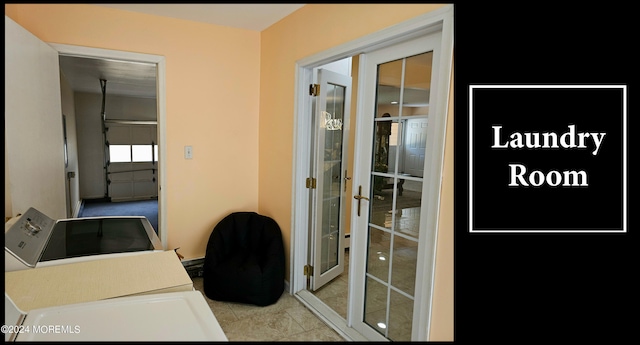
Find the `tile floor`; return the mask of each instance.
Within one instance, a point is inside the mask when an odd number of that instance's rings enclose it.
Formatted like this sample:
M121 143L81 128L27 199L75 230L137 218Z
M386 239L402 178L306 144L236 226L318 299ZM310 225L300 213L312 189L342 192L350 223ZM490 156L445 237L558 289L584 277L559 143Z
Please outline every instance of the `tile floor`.
M229 341L321 341L325 342L334 341L346 341L341 336L319 319L307 308L293 296L286 291L275 304L263 307L229 302L223 302L212 300L204 295L202 277L193 277L194 289L202 292L211 309L221 326Z
M349 266L349 250L346 248L344 258L345 264L343 273L316 291L312 291L313 294L321 300L329 307L335 311L346 320L347 316L348 296L348 286L349 282L348 278Z
M342 337L318 318L293 296L285 292L277 303L264 307L211 300L204 296L230 341L345 341ZM422 183L408 180L404 183L404 194L396 199L396 213L394 230L404 236L394 235L393 249L391 246L391 232L372 229L370 253L368 260L369 273L386 282L390 268L393 272L392 285L407 295L413 296L417 258L417 242ZM388 329L388 338L397 341L410 341L413 306L412 300L394 291L389 296L387 287L368 278L365 322L371 325L386 324L386 312L390 314ZM313 293L317 297L344 318L346 318L348 294L349 250L345 250L345 269L343 273ZM388 195L374 201L372 222L386 228L392 228L391 205L393 199L390 191L385 191ZM196 289L204 293L202 287L202 277L196 277L192 279ZM393 253L393 268L388 263L389 253ZM378 329L384 335L385 329ZM387 298L391 299L388 305Z

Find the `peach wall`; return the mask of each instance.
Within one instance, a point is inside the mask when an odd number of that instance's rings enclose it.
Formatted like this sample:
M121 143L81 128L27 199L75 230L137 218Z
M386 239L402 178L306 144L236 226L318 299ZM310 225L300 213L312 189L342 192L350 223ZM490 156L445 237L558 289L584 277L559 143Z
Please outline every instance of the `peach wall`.
M433 316L430 341L453 341L454 317L454 310L453 306L454 298L454 180L454 111L454 96L453 73L452 71L449 104L449 110L447 119L445 145L444 160L441 194L436 259L436 267L434 289Z
M282 226L287 258L287 278L289 274L289 256L291 245L292 158L294 107L295 65L296 61L442 7L438 4L395 5L391 4L308 4L261 33L261 70L259 163L259 208L261 213L272 216ZM451 109L448 127L445 160L448 164L445 169L443 192L441 215L437 256L435 299L433 311L432 338L453 340L453 269L452 265L453 245L453 183L451 162L453 157L452 142L452 123L453 113Z
M188 259L204 256L207 241L213 226L229 212L237 210L258 211L258 126L260 62L260 33L253 31L218 26L81 4L5 4L5 14L45 42L101 48L165 56L166 66L166 185L162 186L166 193L168 248L180 247L180 253ZM194 159L184 160L183 151L185 145L193 145Z

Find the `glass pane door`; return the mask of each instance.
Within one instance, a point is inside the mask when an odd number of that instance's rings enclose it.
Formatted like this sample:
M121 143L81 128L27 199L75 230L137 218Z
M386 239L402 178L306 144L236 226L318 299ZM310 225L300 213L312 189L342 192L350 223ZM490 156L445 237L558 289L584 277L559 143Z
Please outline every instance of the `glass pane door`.
M339 275L344 271L345 260L344 241L344 205L346 169L346 162L347 124L345 120L345 114L350 108L351 77L326 70L320 69L318 73L320 92L317 103L317 155L316 210L317 219L315 223L313 277L312 289L316 290Z
M385 337L394 341L411 341L412 331L418 245L420 234L420 217L422 205L423 177L425 159L431 77L432 51L379 64L377 68L376 105L374 118L372 162L370 178L368 241L366 260L364 311L364 322Z

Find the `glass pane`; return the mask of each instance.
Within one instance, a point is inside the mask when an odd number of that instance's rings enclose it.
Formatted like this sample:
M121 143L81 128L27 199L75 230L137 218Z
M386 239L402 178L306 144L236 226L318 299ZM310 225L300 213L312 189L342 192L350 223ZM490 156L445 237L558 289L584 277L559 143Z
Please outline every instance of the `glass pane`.
M321 257L321 274L338 264L338 247L339 211L339 198L323 199L323 209L322 238L322 249L323 253Z
M415 240L407 239L400 236L394 235L392 275L391 281L393 286L414 297L415 275L417 264L417 256L418 242Z
M387 295L388 289L386 285L380 283L367 276L365 284L365 293L367 297L365 301L364 312L364 321L383 335L386 335L387 322L386 321Z
M391 289L390 296L389 315L388 334L388 338L394 341L411 341L411 337L413 314L413 300Z
M422 187L423 183L420 181L404 179L399 179L395 209L396 209L394 230L417 239L419 236L420 212L422 204Z
M392 212L393 190L385 188L377 191L375 185L382 185L387 186L389 181L394 179L375 175L372 177L374 181L374 188L370 197L370 216L369 223L382 227L391 228L392 216Z
M154 161L158 162L157 161L159 160L158 151L158 145L153 145L154 149Z
M397 120L386 119L386 118L376 121L374 147L374 156L372 170L376 172L386 173L395 171L395 160L396 154L395 150L397 143L397 134L393 139L395 140L392 153L391 148L391 140L392 128L397 128Z
M126 162L131 162L131 150L130 145L109 145L109 154L110 158L109 159L111 163Z
M341 161L324 161L323 186L323 198L340 197L341 175Z
M342 127L344 115L344 106L346 87L332 84L328 84L326 107L326 111L330 116L325 118L325 123L327 130L342 130Z
M406 59L404 84L402 104L402 116L411 116L428 115L429 109L429 95L431 79L431 71L433 52L429 52L410 57Z
M152 160L152 146L150 145L132 145L132 161L135 162L151 162Z
M391 245L390 244L391 234L385 231L370 227L369 230L369 248L367 262L367 272L373 276L385 282L388 282L389 266Z
M325 109L322 113L320 126L324 129L323 157L324 161L323 166L324 172L322 178L322 191L323 201L321 230L322 234L321 247L321 274L327 271L339 264L340 216L342 185L342 169L343 129L344 107L346 88L338 85L327 84Z
M396 117L400 115L400 104L401 98L400 87L402 84L402 76L403 60L397 60L378 65L378 81L376 97L377 99L376 118L381 117L385 114L389 114L389 116Z
M389 167L388 172L393 173L399 172L403 172L403 156L398 153L402 153L403 147L401 140L400 129L402 124L397 121L392 121L390 131L391 132L388 138L389 146L388 150L389 152Z

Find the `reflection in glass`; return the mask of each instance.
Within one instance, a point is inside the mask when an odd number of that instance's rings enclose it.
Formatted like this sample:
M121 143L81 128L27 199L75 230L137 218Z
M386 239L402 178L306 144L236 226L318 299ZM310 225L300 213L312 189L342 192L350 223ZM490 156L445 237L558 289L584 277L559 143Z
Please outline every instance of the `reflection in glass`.
M388 330L388 337L394 341L410 341L411 337L413 314L413 299L407 297L391 289L390 295L389 316L389 321L387 326Z
M386 319L387 297L387 287L371 278L367 276L365 284L365 293L367 297L365 301L364 312L364 321L383 335L386 335L387 322Z
M377 193L371 196L369 201L370 207L370 216L369 223L382 227L385 227L387 223L387 217L391 215L391 205L392 191L384 191L384 193Z
M369 252L367 260L367 271L368 273L385 282L388 282L389 267L391 248L390 241L391 237L389 233L385 231L370 227L369 232Z
M431 69L433 52L430 52L406 58L405 75L402 104L403 112L403 116L428 115L429 105L429 93L431 77Z
M390 137L391 133L392 120L385 115L380 121L376 121L375 132L374 158L373 163L373 171L385 173L389 172L389 164L394 165L395 160L389 160ZM384 114L388 116L388 113Z
M422 187L423 183L421 181L405 179L399 179L401 188L398 188L398 194L395 205L395 231L408 235L417 239L419 235L420 214L422 203Z
M383 114L388 113L393 117L404 116L427 116L429 112L431 69L433 53L428 52L404 59L389 62L378 66L378 81L376 97L377 101L376 114L376 118L382 117Z
M328 83L325 108L321 115L320 125L323 129L324 142L323 169L322 192L323 200L322 204L321 249L320 273L324 273L339 264L340 216L340 203L343 162L342 161L344 104L346 87Z
M383 114L388 113L390 116L395 117L399 116L401 96L400 86L402 85L402 76L403 60L396 60L378 66L378 82L376 95L377 103L377 108L376 117L382 117Z
M393 286L412 296L414 295L415 275L417 264L417 256L418 242L412 239L408 239L394 234L393 249L393 268L391 282Z
M338 204L339 206L339 199L333 198L323 199L323 218L325 221L322 228L322 247L323 253L321 261L321 272L323 273L338 264L338 231L339 225L336 221L340 220L334 215L339 211Z

